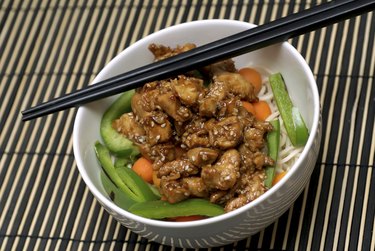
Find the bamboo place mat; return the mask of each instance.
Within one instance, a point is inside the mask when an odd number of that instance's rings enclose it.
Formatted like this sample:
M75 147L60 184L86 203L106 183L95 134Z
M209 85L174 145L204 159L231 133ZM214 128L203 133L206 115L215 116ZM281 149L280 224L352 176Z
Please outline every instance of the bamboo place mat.
M153 1L149 0L117 1L106 0L78 1L5 0L0 2L0 155L0 250L110 250L114 249L131 250L180 250L150 242L123 227L107 214L91 194L77 171L72 149L72 129L76 110L73 109L27 122L21 122L20 111L29 107L88 85L103 66L122 50L139 39L153 32L172 25L198 19L234 19L261 24L323 2L310 0L266 1L257 0L251 1ZM375 146L375 85L374 81L375 63L375 13L369 13L297 38L290 41L306 59L314 74L321 95L322 117L324 122L322 144L317 163L310 182L302 194L290 209L272 225L245 240L212 250L375 250L375 175L374 168Z

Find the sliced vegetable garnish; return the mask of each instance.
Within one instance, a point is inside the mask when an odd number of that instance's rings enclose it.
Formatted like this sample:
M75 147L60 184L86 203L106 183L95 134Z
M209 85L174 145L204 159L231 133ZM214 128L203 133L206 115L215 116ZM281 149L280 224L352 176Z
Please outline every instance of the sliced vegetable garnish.
M115 204L124 209L128 210L130 206L136 203L136 202L137 201L133 200L118 188L107 175L104 171L101 171L100 176L101 174L101 178L102 184L105 190Z
M242 101L242 104L245 109L250 113L254 115L255 115L255 111L254 107L252 103L246 101Z
M183 216L202 215L211 217L220 215L224 213L224 209L220 206L212 203L204 199L195 198L182 201L175 204L170 204L169 202L160 200L150 201L143 202L132 205L129 209L129 211L137 215L148 218L155 219L162 219Z
M134 194L143 201L155 200L160 198L160 196L158 197L151 189L147 182L146 182L130 168L125 167L123 168L117 168L116 171L124 183L131 189Z
M286 171L282 171L282 172L276 174L272 182L272 184L273 186L277 184L287 173Z
M149 183L152 183L153 181L153 167L152 162L147 159L143 157L141 157L135 161L132 167L132 170L138 174L143 180Z
M134 93L134 90L131 90L124 93L110 106L104 114L101 121L100 130L101 135L103 140L105 144L112 153L117 156L128 156L135 155L139 154L138 147L134 146L132 142L112 128L112 122L123 114L131 111L131 99Z
M110 151L103 145L99 142L95 142L95 151L98 159L104 170L114 184L132 200L140 202L147 200L153 200L159 198L150 188L148 184L132 170L126 167L115 168L111 158Z
M247 81L253 85L255 93L258 94L260 91L262 87L262 78L260 73L256 70L252 68L246 67L239 70L239 74L243 76Z
M103 168L106 173L117 187L122 191L128 195L132 200L137 201L141 201L128 186L124 183L116 171L116 170L112 162L111 156L109 150L99 142L97 141L95 144L95 151L98 159Z
M132 161L128 158L124 157L123 158L119 157L121 158L116 158L114 162L115 169L116 168L125 167L132 164L134 162Z
M267 134L267 138L268 154L275 162L275 165L266 167L266 178L264 182L264 184L267 188L271 188L272 187L272 183L275 175L276 163L278 158L280 141L280 124L279 120L274 120L269 122L273 125L273 130Z
M284 81L280 73L275 73L277 74L272 74L269 78L270 84L279 110L285 126L287 132L290 140L294 146L302 146L306 144L308 137L308 130L299 111L295 109L287 91Z
M263 121L265 121L272 113L270 107L266 101L264 101L260 100L260 101L252 103L253 106L255 111L255 116L258 120Z
M295 128L296 136L296 145L298 146L302 146L306 144L307 140L309 135L308 130L302 117L297 107L293 107L292 110L292 114Z

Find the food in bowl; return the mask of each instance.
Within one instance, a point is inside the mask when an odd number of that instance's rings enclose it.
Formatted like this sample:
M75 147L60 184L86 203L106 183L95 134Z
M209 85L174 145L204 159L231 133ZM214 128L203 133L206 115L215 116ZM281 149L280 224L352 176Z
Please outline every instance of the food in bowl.
M299 156L308 138L308 130L301 115L290 99L285 87L281 74L271 74L263 70L246 67L237 70L233 60L225 60L172 78L151 82L136 90L125 93L105 112L101 124L101 134L105 144L95 143L98 158L105 171L103 182L112 199L119 205L133 213L147 218L178 221L182 220L196 220L219 215L242 207L267 192L277 180L285 174ZM175 48L154 44L148 46L156 61L169 57L194 48L194 44L189 43ZM112 164L111 155L116 156L116 161ZM127 197L126 201L118 198Z
M315 165L319 150L321 138L321 123L319 97L317 86L313 75L309 67L301 55L288 43L280 43L233 58L238 69L248 66L255 66L264 77L271 73L281 72L293 103L300 111L309 130L308 140L296 161L281 180L260 197L240 208L217 216L196 221L180 222L174 222L162 220L156 220L136 215L121 205L127 205L129 198L122 193L104 173L96 158L93 146L97 140L101 138L100 132L103 115L120 95L113 96L83 105L78 109L73 130L73 146L75 158L80 175L93 195L108 213L117 221L133 232L151 241L182 248L205 248L225 245L246 238L258 232L268 226L289 209L307 184ZM191 41L200 46L255 26L249 23L231 20L202 20L172 26L152 34L136 42L120 53L104 67L94 79L93 83L101 81L152 62L154 58L147 48L152 43L164 44L172 47ZM122 145L120 141L115 140L114 145ZM120 195L112 197L111 191ZM111 190L107 189L112 186Z

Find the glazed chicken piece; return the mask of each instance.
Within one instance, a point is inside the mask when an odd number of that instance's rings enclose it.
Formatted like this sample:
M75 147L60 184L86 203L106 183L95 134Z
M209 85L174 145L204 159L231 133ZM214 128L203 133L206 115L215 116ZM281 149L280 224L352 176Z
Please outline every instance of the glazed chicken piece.
M132 98L131 104L133 112L142 120L143 118L151 116L150 113L153 111L159 111L164 112L175 119L182 120L188 118L190 111L185 107L181 106L181 102L179 100L176 95L173 94L172 88L172 84L174 80L163 80L149 83L138 89Z
M136 91L132 98L131 102L131 106L132 110L136 116L137 116L141 123L143 118L147 118L151 116L151 112L155 110L155 106L154 102L155 98L159 93L159 91L155 89L146 92L142 92L139 90Z
M238 149L239 152L241 156L241 170L249 170L253 171L256 169L261 169L265 166L270 166L274 165L274 161L268 156L264 153L260 151L256 151L254 152L249 149L245 144L242 144Z
M201 177L189 177L187 178L183 178L182 181L185 186L188 190L190 195L197 197L206 197L208 196L208 192L206 186L203 181Z
M230 116L232 117L227 117L217 122L209 132L209 140L211 145L217 148L225 150L225 149L234 148L241 142L242 138L242 129L241 124L237 116Z
M208 137L208 131L205 125L206 121L203 119L199 117L194 117L189 123L185 125L184 130L182 129L180 130L184 133L181 136L182 147L183 146L188 148L205 147L210 147L210 145Z
M189 177L181 179L176 180L163 177L161 180L160 186L161 192L166 198L169 203L176 203L184 200L190 197L190 196L199 197L203 198L208 196L208 192L206 187L201 177Z
M199 169L187 160L183 159L178 159L166 163L162 166L160 168L157 174L158 178L166 177L169 179L177 179L185 177L189 177L189 176L197 174L199 171Z
M246 130L244 132L244 141L246 145L250 150L254 152L264 147L265 143L264 135L265 131L257 129L258 128L249 127L251 128L246 128Z
M215 161L219 155L219 151L214 149L210 148L197 147L197 148L190 149L187 153L187 157L192 164L199 167L202 167L206 165L211 164Z
M169 203L176 203L184 200L188 198L189 198L190 194L187 184L185 184L180 180L175 180L162 177L160 183L160 190L161 194L163 194Z
M196 45L191 43L187 43L182 46L178 46L175 48L173 48L166 46L158 44L150 44L148 48L153 54L155 58L155 61L159 61L169 57L174 56L192 49L196 47Z
M217 117L219 118L223 117L238 116L239 112L239 109L243 108L243 106L241 100L237 97L234 96L232 97L227 98L219 103L218 108Z
M259 170L250 174L248 173L242 174L239 182L240 186L236 189L236 193L239 194L238 197L233 198L226 203L224 210L228 212L241 207L245 205L254 200L266 192L266 188L264 187L264 183L265 175L264 170Z
M183 105L185 105L189 107L194 106L197 104L199 98L204 95L204 93L203 80L197 78L191 77L186 77L182 75L181 75L176 79L174 80L172 85L172 89L175 94L179 99Z
M216 163L212 165L208 165L203 167L201 172L201 176L204 182L209 190L227 190L233 187L237 181L240 176L240 155L237 150L233 149L223 152L223 154Z
M165 121L164 123L160 125L156 123L150 118L148 123L146 124L145 122L144 127L145 132L146 130L148 140L147 141L150 145L154 145L156 144L168 142L171 139L173 131L171 125L170 121Z
M254 92L254 87L243 77L239 74L237 73L233 73L227 72L214 76L214 81L217 82L224 82L227 87L228 91L241 99L242 99L246 100L250 102L257 101L258 99Z
M181 147L186 148L186 147L190 148L201 147L210 147L210 145L208 137L208 133L205 131L200 131L190 134L184 134L182 138L182 142Z
M256 129L264 131L264 133L272 131L273 129L272 125L268 122L266 121L262 121L254 120L253 124L252 122L252 127L256 128Z
M205 186L199 177L195 178L190 176L198 175L199 169L192 164L188 160L182 159L178 159L167 163L161 166L157 174L158 177L161 178L160 187L160 191L166 198L170 203L176 203L185 199L192 195L201 197L206 195L207 191Z
M211 77L215 75L217 75L223 72L235 72L237 71L233 60L232 59L228 59L210 65L208 66L203 67L202 71Z
M166 142L168 143L161 144L157 144L152 146L148 144L138 144L138 148L140 149L141 155L153 161L153 166L154 170L158 170L162 165L175 159L178 157L178 153L177 153L175 145L170 142Z
M214 82L216 83L212 83L209 87L208 92L204 98L199 101L199 114L200 116L211 117L215 116L218 109L219 102L225 99L229 90L225 84L226 83L220 82Z
M233 198L233 196L228 194L228 191L226 190L214 190L216 191L211 191L209 199L211 203L222 205L226 205L225 204L228 200L228 198Z
M128 139L132 140L137 143L144 143L146 140L146 133L142 126L137 122L135 118L134 113L130 112L131 113L126 113L122 115L119 119L113 121L112 126L115 130L121 134L125 135Z
M266 122L257 121L252 124L252 127L245 127L244 132L244 142L249 149L254 152L257 151L265 146L265 134L273 129L271 124L267 122Z
M182 106L181 103L177 97L170 91L165 93L160 93L156 98L155 104L167 114L172 117L172 118L178 122L183 122L189 120L192 115L191 111L186 107Z

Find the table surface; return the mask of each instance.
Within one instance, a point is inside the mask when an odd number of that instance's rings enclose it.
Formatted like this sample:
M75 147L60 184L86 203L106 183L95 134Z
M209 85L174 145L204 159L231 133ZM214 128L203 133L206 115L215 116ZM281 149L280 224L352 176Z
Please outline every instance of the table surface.
M135 250L169 250L174 248L149 242L119 224L105 212L86 187L77 170L72 149L72 130L76 110L72 109L28 122L22 122L20 112L28 107L86 86L90 83L103 66L122 50L144 36L168 26L193 20L222 18L240 20L261 24L326 1L270 0L238 1L142 1L138 0L128 1L95 0L89 1L20 1L5 0L0 2L0 224L0 250L17 249L48 250L52 249L73 250L82 249L105 250L112 249ZM293 206L273 224L259 233L239 242L211 250L375 250L375 174L374 169L375 147L375 85L374 81L375 63L375 13L369 13L296 38L290 41L306 59L314 74L321 97L323 129L321 150L310 182Z

